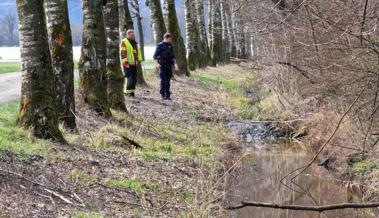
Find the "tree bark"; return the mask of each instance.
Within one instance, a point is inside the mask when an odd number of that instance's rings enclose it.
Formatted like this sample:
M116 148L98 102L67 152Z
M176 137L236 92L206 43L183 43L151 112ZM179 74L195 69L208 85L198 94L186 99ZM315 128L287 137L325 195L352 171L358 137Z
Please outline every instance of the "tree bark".
M75 111L74 75L74 67L72 43L71 31L68 13L68 9L67 0L45 0L45 10L47 21L49 40L52 62L52 66L55 77L55 86L57 91L56 96L56 101L59 120L63 123L65 127L72 130L76 130Z
M106 31L107 41L107 59L106 63L107 71L107 89L109 104L111 108L122 111L127 111L125 104L124 89L124 76L121 70L119 57L120 51L119 47L120 41L119 23L118 0L108 0L105 6L104 11Z
M204 5L204 0L196 0L196 8L197 18L199 33L199 43L200 41L199 48L201 56L200 63L199 62L200 67L204 67L208 66L210 59L209 44L208 46L207 32L205 24Z
M230 61L230 47L228 23L228 15L227 11L229 10L229 6L228 1L220 1L221 10L222 24L222 61L224 64L228 64Z
M22 69L23 74L20 107L20 113L18 119L18 124L26 128L31 129L35 136L46 139L48 138L64 142L64 140L58 126L58 117L55 100L56 94L55 83L55 79L51 63L51 57L49 49L44 9L44 0L29 0L27 1L17 1L17 8L19 20L20 42Z
M144 45L145 44L144 39L144 34L142 22L142 18L140 8L140 4L139 0L132 0L132 6L134 9L137 22L138 31L139 35L139 42L143 59L144 60L145 60L145 56Z
M233 2L231 2L230 0L227 2L229 7L226 12L227 16L227 22L229 38L230 51L229 52L231 57L236 57L237 55L237 49L235 33L234 17L232 13L233 9Z
M81 99L97 112L102 115L107 116L111 115L109 108L107 96L106 65L106 44L103 14L103 4L102 0L82 0L83 14L83 38L81 56L79 63Z
M197 17L195 7L195 2L192 0L185 0L185 9L186 23L187 45L187 50L188 66L191 71L196 70L199 66L200 53L199 48L199 34L197 26Z
M146 5L149 7L151 15L153 32L154 32L154 37L156 44L160 43L162 41L163 37L163 36L167 31L164 20L162 9L161 5L160 0L146 0Z
M209 16L212 16L212 24L211 22L212 28L212 34L211 53L211 60L212 66L215 66L222 61L222 22L220 6L220 0L211 0L213 1L212 8L212 14Z
M166 17L167 22L168 32L170 32L173 36L173 45L176 62L178 66L179 70L176 74L189 76L190 74L188 70L187 59L186 54L186 50L183 38L181 34L181 33L177 16L175 4L175 0L165 0L165 4L167 9L167 19Z
M235 27L237 32L236 36L237 44L238 44L237 51L237 57L240 58L246 58L246 38L243 24L242 15L236 14L236 27Z

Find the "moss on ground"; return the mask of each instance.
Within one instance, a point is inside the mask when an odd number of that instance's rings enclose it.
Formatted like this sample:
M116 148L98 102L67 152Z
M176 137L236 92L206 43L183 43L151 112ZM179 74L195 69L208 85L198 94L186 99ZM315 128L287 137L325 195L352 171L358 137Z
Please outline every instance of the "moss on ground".
M73 213L72 217L75 218L105 218L106 216L99 213L92 213L91 211L91 213L79 211L77 211Z
M29 130L26 130L16 125L16 122L19 109L19 102L13 102L1 105L0 106L0 150L7 150L19 154L25 158L29 155L35 154L44 155L46 154L46 150L54 146L48 141L40 140L35 138Z
M378 168L378 164L377 160L371 159L366 159L368 160L363 160L359 162L353 164L352 169L356 172L360 174L365 174L370 172L374 169Z

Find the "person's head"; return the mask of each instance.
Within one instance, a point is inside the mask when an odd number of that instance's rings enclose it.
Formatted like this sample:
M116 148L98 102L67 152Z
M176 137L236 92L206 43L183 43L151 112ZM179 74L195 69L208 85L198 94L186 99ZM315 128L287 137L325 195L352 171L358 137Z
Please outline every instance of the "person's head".
M135 40L135 35L134 30L130 29L128 31L127 29L126 36L127 38L133 40Z
M165 36L164 37L163 41L167 43L172 44L173 40L173 38L172 34L168 33L167 33L163 35Z

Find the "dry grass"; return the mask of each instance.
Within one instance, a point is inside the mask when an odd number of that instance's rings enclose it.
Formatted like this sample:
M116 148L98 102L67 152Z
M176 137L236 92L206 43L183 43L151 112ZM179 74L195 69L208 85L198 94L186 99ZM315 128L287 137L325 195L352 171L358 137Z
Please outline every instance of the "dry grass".
M43 188L20 178L0 176L0 209L5 216L18 217L29 217L33 216L46 217L68 216L79 217L126 217L130 216L147 217L219 217L222 212L223 180L219 181L220 176L225 171L223 161L227 161L224 151L232 148L238 141L225 126L225 122L231 119L239 118L239 108L229 104L232 93L240 91L244 81L253 74L244 68L235 65L218 68L212 68L193 73L193 78L177 78L172 84L174 102L161 102L159 94L158 79L154 77L146 78L150 88L138 89L136 100L127 100L129 114L113 111L114 119L110 120L98 116L79 103L77 113L79 134L64 134L72 146L55 145L40 158L29 158L25 161L13 152L1 152L0 168L16 172L27 178L50 187L71 201L77 203L78 199L73 196L78 196L85 207L81 207L68 204L46 192ZM124 138L128 138L140 143L143 149L136 149ZM211 78L210 81L203 82L204 77Z

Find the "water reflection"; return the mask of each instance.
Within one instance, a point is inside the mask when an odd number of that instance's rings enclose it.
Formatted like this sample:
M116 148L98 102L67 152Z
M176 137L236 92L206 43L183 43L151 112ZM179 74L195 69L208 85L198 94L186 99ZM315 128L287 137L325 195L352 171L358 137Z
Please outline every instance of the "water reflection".
M242 199L261 202L268 202L284 204L309 205L323 205L348 202L349 194L341 184L323 174L326 173L319 167L312 168L305 174L300 176L296 179L296 183L301 185L312 197L302 192L298 193L280 184L280 179L293 170L306 164L309 159L306 155L299 153L255 153L247 157L242 163L242 167L238 170L229 178L230 188L227 192L228 205L237 205ZM331 218L365 218L369 217L365 212L351 209L338 210L321 213L315 212L294 211L263 208L249 207L228 213L228 217L249 218L322 218L326 217Z

